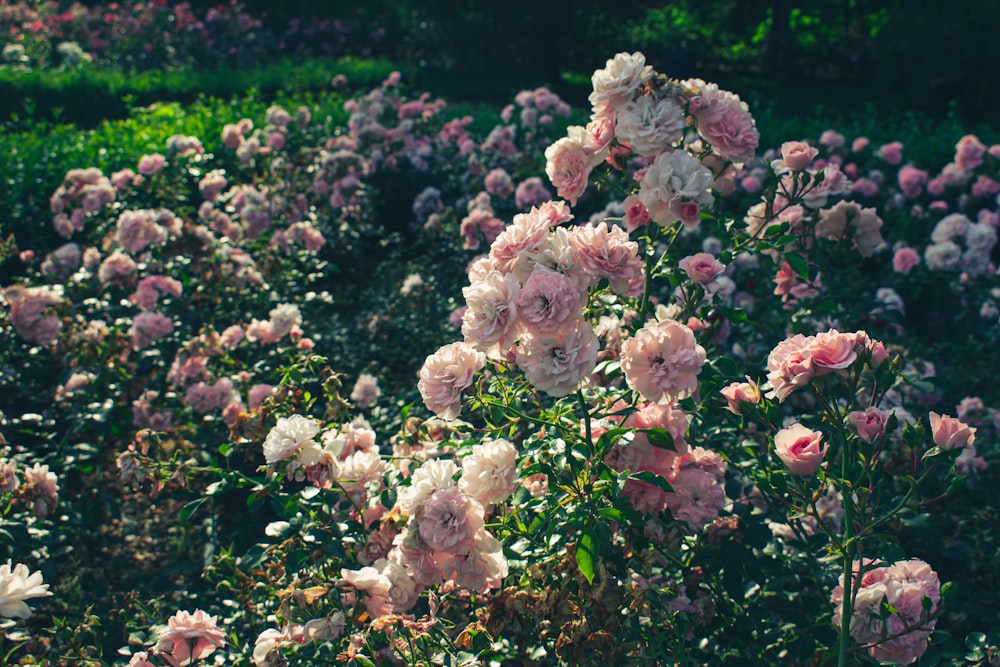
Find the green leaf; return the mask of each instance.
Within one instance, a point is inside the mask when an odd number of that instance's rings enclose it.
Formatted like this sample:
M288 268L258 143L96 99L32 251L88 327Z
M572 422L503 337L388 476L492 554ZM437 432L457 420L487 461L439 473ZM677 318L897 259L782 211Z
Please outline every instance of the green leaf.
M382 504L387 510L392 509L396 501L397 495L396 489L391 487L385 489L380 495L380 500Z
M793 270L804 280L809 280L809 272L808 261L800 255L792 253L784 255L785 262L786 260Z
M186 527L188 520L207 499L208 498L203 497L194 500L188 503L179 510L179 522L182 527Z
M661 428L645 429L643 431L647 436L651 444L655 447L672 451L676 451L672 436L667 429L660 427Z
M940 447L936 446L929 449L925 452L921 458L922 461L940 455L943 451Z
M653 485L666 492L674 492L669 482L665 478L650 471L640 471L631 474L630 478Z
M576 561L581 572L587 580L588 584L592 584L595 576L594 567L594 542L592 534L593 527L590 526L585 529L577 546L576 553Z

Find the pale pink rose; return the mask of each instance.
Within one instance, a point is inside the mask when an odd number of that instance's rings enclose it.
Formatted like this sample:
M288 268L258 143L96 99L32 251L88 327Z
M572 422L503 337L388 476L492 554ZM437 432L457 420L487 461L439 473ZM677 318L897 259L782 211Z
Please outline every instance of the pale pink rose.
M504 273L509 273L513 272L518 262L539 248L546 240L550 227L553 223L545 216L540 213L540 209L533 209L528 213L515 215L512 224L499 234L491 245L489 256L493 263L493 267Z
M171 319L162 313L148 311L139 314L133 319L133 323L128 332L132 343L132 349L137 351L146 348L153 342L168 335L173 329L173 323Z
M501 198L506 198L511 196L514 192L514 187L513 182L509 174L503 168L497 168L490 171L485 177L484 186L486 191Z
M858 338L856 334L850 333L843 333L832 330L813 336L808 348L815 373L818 376L846 368L857 359Z
M888 164L893 165L899 165L902 161L902 156L903 144L897 141L888 143L883 145L876 151L876 155Z
M592 153L585 148L583 140L583 128L571 127L569 136L560 139L545 150L546 166L546 173L560 196L574 206L587 187L590 174L593 168L603 160L603 155Z
M285 634L274 628L269 628L259 634L256 640L252 654L252 658L256 667L276 667L280 661L280 657L278 653L278 649L285 639ZM129 667L133 667L130 663Z
M462 319L462 332L466 343L493 356L498 357L507 351L516 338L517 332L518 314L517 301L520 285L517 280L496 270L492 270L482 279L462 289L467 307Z
M23 470L24 482L24 487L27 491L27 498L33 498L33 509L36 517L42 519L52 514L58 502L58 494L59 488L57 475L49 470L48 465L36 464Z
M412 474L409 486L400 488L397 501L397 506L400 512L405 515L412 514L431 495L438 490L456 485L454 478L459 472L458 466L451 459L433 459L427 461Z
M418 374L419 378L418 387L426 407L440 417L449 421L456 419L461 411L461 393L472 384L474 374L485 366L485 354L464 342L456 342L444 346L426 358Z
M634 194L628 196L623 203L623 207L625 211L623 223L628 231L632 232L648 223L650 219L649 212L639 199L638 195Z
M958 168L964 171L972 170L981 165L983 161L983 157L986 151L986 146L974 135L965 135L960 139L956 145L955 163Z
M150 661L148 651L143 651L132 654L127 667L156 667L153 662Z
M146 176L152 176L161 170L166 164L166 158L161 154L155 153L142 156L138 164L138 172Z
M519 184L515 191L515 205L520 210L541 204L552 199L552 193L545 188L542 180L538 177L530 177Z
M955 472L959 475L968 475L977 473L986 469L988 465L984 458L979 456L975 446L970 446L964 448L955 461Z
M433 550L459 556L466 555L472 550L477 532L484 527L484 508L475 498L455 487L448 487L436 491L419 506L413 518L414 525L417 526L421 540Z
M858 411L852 411L848 416L848 420L862 440L868 443L872 443L880 438L885 434L886 424L889 414L885 413L874 407L869 407L866 411L862 412Z
M363 409L369 408L375 404L381 394L377 378L367 373L363 373L359 375L350 395L350 399L358 408Z
M911 199L918 197L921 195L928 181L928 175L926 171L918 169L909 165L902 166L897 175L897 179L901 190L904 196Z
M608 60L604 69L596 70L592 76L592 93L588 96L596 117L611 113L633 97L641 84L652 76L652 68L646 65L644 55L639 52L630 54L622 52Z
M200 609L193 612L179 611L168 620L167 627L160 635L155 648L173 667L184 667L209 656L218 648L223 648L226 644L224 631L217 626L217 616L210 616Z
M135 293L129 296L129 301L143 310L154 310L161 294L173 297L179 297L183 288L180 281L166 276L158 275L152 275L139 280Z
M585 320L573 320L558 330L537 334L527 333L519 343L516 355L516 363L525 374L526 379L537 389L555 397L562 397L574 392L587 380L595 367L600 344L592 327Z
M585 148L596 154L601 152L608 148L615 137L615 120L613 115L608 115L600 116L592 119L585 128L586 132L586 139Z
M234 393L232 381L227 378L221 378L213 384L201 382L190 385L185 392L185 401L196 413L203 414L222 408L233 401ZM239 399L239 394L235 393L235 398Z
M818 154L818 150L801 141L784 142L780 148L780 152L785 165L794 171L802 171L808 168Z
M662 402L675 398L684 398L691 395L697 387L697 376L706 358L704 347L698 345L690 328L673 320L664 320L645 326L622 344L621 362L629 387L638 392L648 401Z
M699 531L706 525L717 518L726 501L724 486L715 475L697 466L680 468L670 481L673 491L666 494L666 501L672 515L676 520L685 522L692 531Z
M893 257L893 268L895 272L906 275L915 267L920 263L920 256L914 248L906 247L902 247L897 250Z
M58 304L63 300L59 288L48 286L26 287L15 285L1 291L9 306L10 320L19 336L27 342L43 345L54 343L57 339L62 325L61 321L57 316L44 313L50 307Z
M714 178L710 170L698 160L684 151L660 154L648 168L640 181L639 200L646 208L651 219L661 226L665 226L678 219L675 200L692 202L702 206L710 206L714 201L714 197L709 191Z
M385 470L385 463L376 450L356 450L339 462L337 470L337 478L340 485L360 503L364 500L368 485L372 484L380 488Z
M958 419L950 416L942 416L935 412L929 412L929 419L934 444L944 450L968 447L974 444L977 429L969 426Z
M819 140L819 143L824 146L831 148L838 148L844 145L846 140L844 136L832 129L828 129L823 132Z
M595 226L591 224L578 226L572 231L571 242L574 252L575 264L591 276L593 283L606 278L612 289L619 294L629 294L631 282L644 276L644 263L638 252L638 244L630 240L627 232L619 226L609 227L605 221Z
M356 570L341 569L341 583L346 584L366 593L364 603L367 611L373 617L377 617L392 613L392 607L389 601L391 582L387 576L375 568L369 566Z
M814 375L814 370L810 350L813 337L808 337L798 334L791 338L784 340L769 354L767 363L768 371L768 382L770 389L765 396L769 398L778 398L779 402L783 402L790 393L808 384Z
M519 292L516 299L517 310L521 326L537 332L550 332L564 327L567 322L582 317L582 294L575 284L565 275L542 266L536 266Z
M759 143L759 135L748 107L736 94L720 89L716 84L690 80L686 83L693 93L688 106L697 119L697 131L723 159L741 163L753 158Z
M98 271L98 278L101 283L118 282L125 283L136 270L138 265L127 255L116 249L113 253L103 260Z
M870 141L868 138L862 136L854 139L851 148L852 152L857 153L862 152L869 147Z
M726 267L712 255L708 253L699 253L684 258L679 261L679 268L685 272L691 280L702 285L707 285L723 273Z
M462 476L459 482L460 489L484 505L490 505L504 502L513 494L517 486L517 451L508 440L498 439L475 445L471 455L462 459Z
M760 402L762 395L758 384L747 376L747 382L735 382L728 385L720 391L727 401L727 407L733 414L740 415L744 405L756 405Z
M774 441L776 454L793 474L800 475L814 475L822 463L828 448L825 444L821 447L822 434L817 431L813 431L800 424L795 424L790 427L782 429L774 436Z

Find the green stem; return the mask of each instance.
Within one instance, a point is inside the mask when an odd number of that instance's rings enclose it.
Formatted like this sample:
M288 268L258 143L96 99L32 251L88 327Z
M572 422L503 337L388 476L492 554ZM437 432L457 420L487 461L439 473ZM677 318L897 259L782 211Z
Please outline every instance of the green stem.
M841 454L842 460L841 481L844 486L841 490L843 501L844 517L843 540L843 597L842 604L838 667L846 667L848 663L848 658L850 638L850 626L853 609L853 597L852 593L853 575L852 569L853 563L852 551L854 546L852 541L853 523L853 503L851 495L846 483L850 479L851 455L849 438L841 438L842 448Z

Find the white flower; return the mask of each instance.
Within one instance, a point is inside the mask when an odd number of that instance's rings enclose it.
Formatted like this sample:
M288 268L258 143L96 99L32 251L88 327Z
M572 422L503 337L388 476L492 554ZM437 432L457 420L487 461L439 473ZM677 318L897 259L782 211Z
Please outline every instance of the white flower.
M710 206L715 199L709 191L714 179L712 172L696 158L683 151L660 154L647 170L640 184L639 199L649 212L651 219L661 225L666 225L678 219L671 207L675 200L684 199L695 202L702 206Z
M674 98L668 97L656 101L650 96L641 96L636 99L628 102L618 110L616 130L616 136L621 140L629 143L635 152L646 157L653 157L663 152L683 135L686 126L683 110Z
M276 339L280 339L287 334L295 327L301 324L302 319L298 307L293 304L281 304L270 311L269 318Z
M300 415L293 415L287 418L282 417L267 435L263 447L266 462L270 464L291 458L304 448L311 450L318 449L319 445L313 439L319 431L319 426L313 419Z
M436 491L448 487L455 486L454 477L459 469L452 460L436 459L428 461L413 473L410 486L401 488L398 495L397 506L402 514L412 514L419 505Z
M29 618L32 612L23 600L53 595L48 590L48 584L42 584L42 574L38 571L31 573L26 565L22 564L13 565L9 558L5 565L0 565L0 615L9 618Z
M472 454L462 460L463 475L459 483L460 489L473 497L484 505L494 504L503 502L511 496L517 487L516 450L508 440L499 439L474 446Z
M631 99L641 84L651 76L651 67L645 65L645 57L640 51L630 54L622 52L617 54L606 62L606 68L594 72L592 79L593 91L588 98L597 114L604 112L609 106L614 108Z

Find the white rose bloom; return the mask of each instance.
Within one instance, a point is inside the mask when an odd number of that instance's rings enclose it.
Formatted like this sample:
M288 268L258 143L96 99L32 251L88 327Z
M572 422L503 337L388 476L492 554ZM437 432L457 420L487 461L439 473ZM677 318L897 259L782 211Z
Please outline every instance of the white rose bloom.
M401 488L398 495L397 506L403 514L412 514L417 507L427 498L440 489L455 486L453 478L459 471L458 467L452 460L437 459L426 462L413 473L410 486Z
M640 184L639 199L648 210L651 218L660 225L667 225L677 219L671 211L671 204L675 199L682 198L695 202L704 207L712 204L715 197L708 191L714 180L712 172L697 159L684 151L660 154L648 168Z
M932 241L936 243L943 243L947 241L951 241L956 238L964 237L971 222L966 216L960 213L955 213L945 217L937 223L931 235Z
M271 429L266 438L263 447L266 462L270 464L291 458L307 445L310 450L320 447L313 440L319 430L319 426L313 419L300 415L293 415L287 418L279 418L277 424Z
M30 572L27 566L23 564L12 565L12 561L9 559L4 565L0 565L0 616L8 618L18 618L25 619L31 616L31 610L23 600L53 595L48 590L48 584L42 584L42 576L40 572Z
M463 474L458 487L484 505L502 503L510 497L517 487L516 450L510 442L504 439L499 439L474 446L472 454L462 460Z
M288 334L294 327L300 325L302 320L300 312L297 306L293 304L281 304L269 312L269 319L271 324L276 338L280 338Z
M645 65L645 56L640 52L629 54L623 52L617 54L606 62L605 68L594 72L592 76L593 92L588 96L595 113L599 114L610 107L614 108L631 99L641 84L651 76L652 68Z
M956 268L961 260L962 256L961 250L958 245L951 241L946 241L942 243L935 243L927 247L924 252L924 260L929 269L934 270L948 270Z
M997 243L997 233L996 229L986 224L980 223L974 223L969 225L966 231L966 245L969 250L975 250L988 255Z
M629 143L634 151L643 157L653 157L663 152L672 144L682 137L686 126L683 110L674 98L670 97L655 101L651 96L645 95L628 102L617 111L616 137Z

